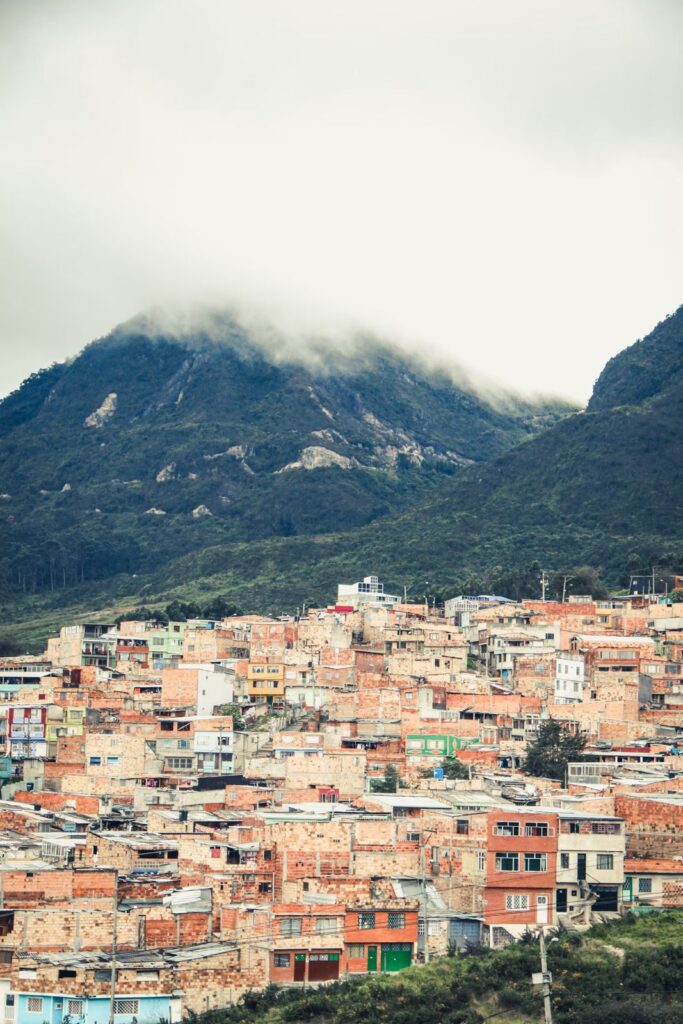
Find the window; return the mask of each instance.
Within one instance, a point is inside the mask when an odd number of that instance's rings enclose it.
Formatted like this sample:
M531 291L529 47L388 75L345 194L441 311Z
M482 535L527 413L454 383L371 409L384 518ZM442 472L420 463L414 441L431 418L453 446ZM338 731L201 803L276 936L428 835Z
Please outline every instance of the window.
M316 934L329 934L338 932L337 921L336 917L320 917L316 919Z
M647 894L652 892L652 879L650 878L640 877L638 884L638 889L639 893L643 893Z
M485 871L486 867L486 851L477 851L477 867L479 871Z
M27 1001L27 1008L28 1012L35 1013L42 1013L43 1009L43 999L39 997L29 997Z
M401 912L389 912L388 917L388 927L393 929L405 927L405 913Z
M519 854L515 853L496 853L496 871L519 871Z
M370 929L375 928L375 912L360 912L358 915L358 927L362 929Z
M272 893L272 882L268 881L264 881L259 883L258 891L262 894L268 894Z
M71 1016L77 1016L79 1017L83 1015L83 1000L79 999L67 999L67 1013Z
M420 832L408 832L406 836L406 840L410 842L419 842L420 838Z
M591 832L595 834L619 834L620 830L620 826L618 823L608 822L593 822L591 825Z
M506 911L519 911L528 910L530 905L530 898L528 894L514 893L508 893L505 898Z
M580 822L575 821L571 821L569 824L569 834L579 834L581 830Z
M110 765L117 765L119 762L119 757L110 755L111 756L107 756L107 764Z
M139 1011L139 999L131 999L123 998L114 1000L114 1013L118 1015L137 1015Z
M365 954L365 945L360 943L351 943L347 945L347 955L349 959L357 959L364 958Z
M297 935L301 935L302 927L302 918L284 918L280 920L280 926L279 931L280 935L292 936Z
M274 953L274 966L281 968L288 968L290 965L290 953Z
M99 756L91 756L89 759L89 764L92 766L97 766L101 765L101 757Z
M272 859L272 850L268 849L267 849L263 851L263 855L264 861L271 861Z
M534 853L525 853L524 858L524 870L528 872L545 871L547 870L547 858L546 854Z
M456 825L456 833L460 835L467 835L469 832L469 824L468 820L464 819L458 819Z
M568 853L560 853L560 867L565 870L569 869L570 865L570 858Z
M614 858L612 854L598 854L597 855L597 870L612 870L614 865Z
M513 821L499 821L496 823L495 834L499 836L519 836L519 822Z
M136 981L159 981L159 970L140 970L136 972Z
M528 822L525 827L525 835L529 837L533 836L546 837L549 835L549 828L547 822Z

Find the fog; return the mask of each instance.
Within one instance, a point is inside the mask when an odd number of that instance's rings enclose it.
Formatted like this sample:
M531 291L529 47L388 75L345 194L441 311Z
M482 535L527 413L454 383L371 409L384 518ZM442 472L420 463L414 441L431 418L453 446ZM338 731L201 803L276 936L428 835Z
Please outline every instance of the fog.
M301 334L341 339L362 329L517 391L559 393L583 402L606 359L647 331L681 302L681 135L683 86L680 55L683 5L673 0L261 0L4 0L0 6L0 120L4 147L0 163L0 290L1 394L40 366L71 356L89 341L144 309L236 305L281 326L289 339Z

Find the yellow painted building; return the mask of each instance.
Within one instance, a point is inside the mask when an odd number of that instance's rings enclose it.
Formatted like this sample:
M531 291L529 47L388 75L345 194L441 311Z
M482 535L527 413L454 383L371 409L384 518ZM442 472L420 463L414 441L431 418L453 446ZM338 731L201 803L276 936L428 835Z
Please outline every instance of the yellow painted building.
M270 701L274 698L284 699L285 689L285 673L284 664L259 663L250 662L247 669L247 693L250 698L264 698Z

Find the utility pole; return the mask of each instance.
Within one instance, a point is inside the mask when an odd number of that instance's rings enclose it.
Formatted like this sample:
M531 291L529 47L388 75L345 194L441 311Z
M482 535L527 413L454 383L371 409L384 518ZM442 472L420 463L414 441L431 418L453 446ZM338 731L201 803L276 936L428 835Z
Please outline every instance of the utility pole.
M426 838L422 832L420 849L421 859L422 905L423 934L424 952L424 963L429 963L428 932L427 902L425 851L424 843Z
M562 600L562 604L566 603L566 597L567 583L575 578L574 576L565 574L563 577Z
M541 570L540 580L541 586L541 599L544 603L546 599L546 589L548 581L547 575L545 570Z
M117 975L116 968L117 944L118 891L119 879L118 868L115 872L114 883L113 911L112 922L111 972L110 1013L109 1024L114 1024L115 1020L115 995Z
M548 971L545 942L545 938L543 930L541 928L540 937L540 949L541 969L543 978L542 983L542 987L544 1006L544 1020L545 1024L553 1024L551 1001L550 1002L551 977Z

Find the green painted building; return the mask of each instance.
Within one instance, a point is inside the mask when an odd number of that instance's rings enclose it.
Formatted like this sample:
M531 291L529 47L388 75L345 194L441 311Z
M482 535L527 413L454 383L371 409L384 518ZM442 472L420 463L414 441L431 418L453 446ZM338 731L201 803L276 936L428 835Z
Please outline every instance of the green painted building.
M406 756L429 756L439 758L453 756L455 752L469 746L480 743L478 738L468 737L462 738L448 735L430 734L419 733L406 736Z

